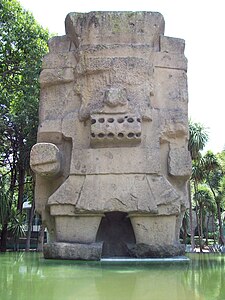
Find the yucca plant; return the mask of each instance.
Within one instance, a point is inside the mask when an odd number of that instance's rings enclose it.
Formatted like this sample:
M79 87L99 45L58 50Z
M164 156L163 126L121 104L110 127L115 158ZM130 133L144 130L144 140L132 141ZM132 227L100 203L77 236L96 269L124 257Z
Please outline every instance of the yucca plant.
M8 227L8 229L12 234L14 238L14 248L17 252L19 249L19 238L25 236L26 227L25 222L26 217L25 214L19 212L15 209L12 209L11 214L11 218Z

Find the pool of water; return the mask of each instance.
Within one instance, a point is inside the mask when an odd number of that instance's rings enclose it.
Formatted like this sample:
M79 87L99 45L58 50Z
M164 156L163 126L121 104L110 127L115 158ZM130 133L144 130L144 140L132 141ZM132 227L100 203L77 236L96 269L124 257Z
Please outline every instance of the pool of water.
M177 300L225 300L225 256L218 254L189 254L190 260L188 263L142 263L134 263L130 264L118 263L113 264L97 262L87 262L44 260L41 254L33 253L8 253L4 254L0 254L0 300L67 300L97 300Z

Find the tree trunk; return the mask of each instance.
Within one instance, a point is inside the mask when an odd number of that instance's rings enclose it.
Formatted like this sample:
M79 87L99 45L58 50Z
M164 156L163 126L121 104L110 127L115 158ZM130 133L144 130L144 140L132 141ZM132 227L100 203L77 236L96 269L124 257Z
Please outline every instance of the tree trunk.
M8 224L4 224L2 228L1 234L0 247L0 252L6 252L7 248L7 237L8 231L7 227L8 229Z
M211 185L209 180L208 179L209 185L209 186L213 194L216 204L217 209L217 213L219 225L219 244L220 242L222 246L223 245L225 244L225 239L223 233L223 225L221 217L220 202L216 196L216 192L215 194L213 187Z
M190 223L190 227L191 243L191 249L193 252L195 247L194 234L193 218L192 211L192 207L191 192L191 185L189 180L188 186L188 190L189 206L189 213Z
M38 241L37 250L38 252L42 252L43 251L44 237L45 227L43 223L40 227L40 230L38 236Z
M196 212L197 231L198 231L198 241L200 249L201 252L201 236L200 232L201 234L200 221L200 206L199 208L196 201L195 214Z
M216 233L215 222L214 216L212 213L212 225L213 235L214 245L216 242L216 234L215 231Z
M21 166L20 166L18 177L18 200L17 207L18 211L22 212L23 205L24 189L25 173L25 169Z
M32 224L34 216L35 206L35 202L33 198L32 207L31 205L31 210L29 218L28 228L26 242L26 246L25 250L27 253L30 249L30 240L31 238Z
M223 245L225 244L225 241L223 233L223 226L221 217L220 202L216 201L217 211L218 216L219 228L219 244L220 242L222 246Z
M210 215L207 215L206 230L205 236L206 238L205 244L208 246L209 242L208 241L209 229L209 225Z
M203 209L201 205L199 207L199 231L200 229L199 236L200 248L200 252L203 252Z
M182 221L183 233L183 243L186 247L187 241L187 222L185 216Z
M19 150L17 166L18 178L18 199L17 208L19 212L22 212L23 201L24 193L24 185L26 172L25 169L25 148L23 138L24 138L22 133L19 129L18 134L18 150Z

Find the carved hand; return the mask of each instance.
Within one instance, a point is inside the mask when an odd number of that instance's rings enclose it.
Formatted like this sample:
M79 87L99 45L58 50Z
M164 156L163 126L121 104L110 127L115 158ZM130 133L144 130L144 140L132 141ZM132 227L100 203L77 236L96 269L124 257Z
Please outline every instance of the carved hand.
M30 157L30 164L33 171L38 174L42 176L49 177L55 176L59 174L61 169L61 154L59 148L55 145L51 143L37 143L32 147Z

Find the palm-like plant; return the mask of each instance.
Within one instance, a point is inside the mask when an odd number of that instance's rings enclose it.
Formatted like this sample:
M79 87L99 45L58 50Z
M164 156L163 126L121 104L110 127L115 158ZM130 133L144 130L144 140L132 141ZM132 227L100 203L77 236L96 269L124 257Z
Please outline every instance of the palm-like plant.
M25 214L18 212L15 208L11 210L11 218L8 227L9 230L12 234L14 238L15 246L14 244L15 250L19 250L19 238L25 236L25 232L26 228L25 223Z
M216 204L217 210L217 214L219 226L219 239L221 244L224 245L225 243L225 239L223 233L223 224L221 216L221 206L223 199L224 201L225 189L225 181L224 172L222 167L216 155L214 154L210 151L208 151L203 158L203 167L205 175L206 182L208 185L213 195L214 200Z
M202 172L200 168L201 164L200 161L201 155L200 151L203 150L208 140L208 134L207 130L203 125L189 121L189 137L188 148L190 152L193 163L192 176L192 181L194 184L195 190L196 192L198 182L201 181L202 177ZM191 243L192 251L195 247L194 236L194 230L192 214L191 188L189 184L189 213L190 219L191 239Z
M191 121L189 121L189 137L188 148L190 152L193 161L198 159L200 155L200 151L204 149L205 146L208 141L208 134L207 130L203 125L199 123L195 123Z
M18 239L20 236L24 236L25 232L25 227L24 223L25 219L25 216L16 210L15 203L13 203L13 198L12 194L9 189L9 185L7 181L7 176L3 176L1 177L0 178L0 234L1 238L0 243L0 250L4 252L6 251L6 241L5 237L6 237L8 231L12 231L11 232L15 240L16 248L18 243Z
M203 245L204 245L203 240L203 233L204 223L206 212L211 206L212 205L213 197L211 191L205 185L201 185L195 192L193 197L196 202L196 210L198 206L198 215L197 213L198 221L199 241L200 250L202 253Z

